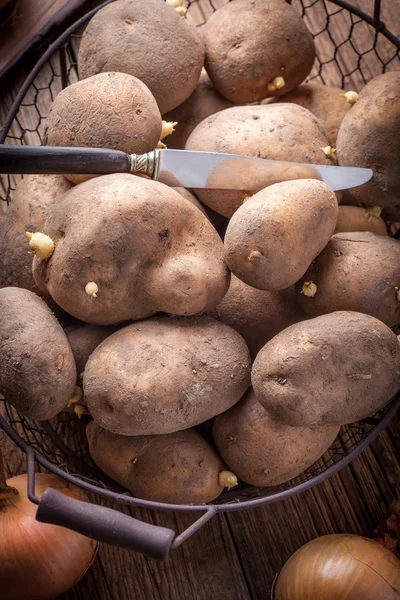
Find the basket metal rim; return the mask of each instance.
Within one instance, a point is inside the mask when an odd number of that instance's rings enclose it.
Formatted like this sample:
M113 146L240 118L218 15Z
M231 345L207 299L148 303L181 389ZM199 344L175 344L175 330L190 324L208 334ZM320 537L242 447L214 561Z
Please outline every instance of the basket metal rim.
M270 504L289 498L314 487L341 470L350 463L370 445L387 426L400 406L400 391L392 401L386 413L379 422L358 445L345 456L324 471L304 482L287 489L269 495L242 501L234 501L217 504L211 502L207 504L174 504L147 500L111 491L87 482L74 475L67 473L33 449L32 445L25 441L7 421L0 415L0 427L17 446L27 454L33 450L36 462L46 469L86 491L120 503L137 507L168 511L191 512L208 511L212 508L216 512L233 512Z

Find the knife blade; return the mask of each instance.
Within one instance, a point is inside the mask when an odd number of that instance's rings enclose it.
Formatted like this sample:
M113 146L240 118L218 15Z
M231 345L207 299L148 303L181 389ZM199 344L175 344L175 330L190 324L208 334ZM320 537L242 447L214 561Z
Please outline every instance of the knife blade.
M41 146L24 146L4 144L0 146L0 174L107 174L121 172L146 175L157 181L176 187L241 190L246 191L255 191L281 181L309 178L322 180L336 191L358 186L370 180L373 175L373 170L365 168L321 165L280 161L222 153L180 150L158 149L143 155L129 154L121 151L108 149Z

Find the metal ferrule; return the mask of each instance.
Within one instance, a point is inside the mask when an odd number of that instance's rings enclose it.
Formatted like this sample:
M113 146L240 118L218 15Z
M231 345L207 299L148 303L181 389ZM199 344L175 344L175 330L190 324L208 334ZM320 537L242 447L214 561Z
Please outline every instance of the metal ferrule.
M129 154L130 166L130 172L133 174L141 174L146 175L152 179L155 173L156 173L159 154L159 150L154 150L152 151L141 155L133 154Z

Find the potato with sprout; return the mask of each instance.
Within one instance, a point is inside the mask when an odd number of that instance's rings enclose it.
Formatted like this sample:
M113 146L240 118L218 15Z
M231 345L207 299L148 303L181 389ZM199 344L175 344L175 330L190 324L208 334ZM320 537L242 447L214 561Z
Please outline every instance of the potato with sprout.
M280 96L296 88L307 76L312 68L315 56L315 51L313 39L300 15L290 6L279 0L235 0L218 9L209 18L203 28L206 51L205 67L212 82L221 95L235 103L245 103L257 101L267 96Z
M324 127L331 143L334 147L336 143L338 131L340 124L352 105L348 99L344 97L344 92L339 88L329 86L315 83L304 83L292 91L274 100L268 99L269 102L294 103L307 109L317 117Z
M33 265L34 277L40 288L51 296L67 313L85 322L100 325L110 325L144 318L161 311L174 314L191 315L212 309L224 295L229 285L229 272L224 262L223 245L217 233L204 214L174 190L160 183L127 174L111 174L92 179L75 187L60 198L48 215L43 232L53 240L55 248L51 257L45 260L35 257Z
M105 72L72 84L58 94L51 106L49 114L45 121L44 144L51 146L63 146L109 148L126 152L139 154L147 152L156 147L162 134L162 121L156 102L150 91L142 81L128 74L113 72ZM68 178L77 183L92 177L87 175L69 175Z
M67 325L64 329L75 360L77 376L77 386L73 395L70 399L67 408L79 416L88 412L87 409L87 404L82 391L82 386L84 370L87 362L92 353L106 338L117 330L117 327L111 326L98 326L86 324Z
M148 500L178 504L197 504L209 502L219 496L227 485L233 486L238 483L234 474L227 471L223 463L211 445L206 442L197 431L190 429L169 434L156 436L144 435L133 437L118 435L107 431L92 421L87 427L87 433L90 455L99 468L137 497Z
M89 410L96 422L107 430L124 435L156 435L173 432L193 427L228 409L239 400L249 386L250 364L249 351L243 339L238 333L224 324L206 317L179 318L175 317L157 317L126 326L110 336L92 353L85 368L83 383L83 389Z
M337 153L339 165L371 168L374 173L372 179L363 185L346 190L345 196L347 204L362 204L368 206L390 207L396 205L400 196L400 172L398 160L400 152L400 71L388 72L373 79L362 89L358 99L342 122L339 131L337 142Z
M335 234L296 285L298 303L309 317L313 317L340 310L351 310L367 314L379 319L391 327L400 324L400 296L397 292L400 288L400 242L389 237L370 232L348 232ZM306 282L312 282L317 292L310 297L306 289Z
M241 161L231 163L224 163L214 170L209 181L216 187L225 188L227 178L231 181L233 177L243 190L209 189L199 189L195 191L201 202L220 214L230 218L241 205L245 199L264 187L281 181L310 178L319 178L309 164L335 165L335 156L327 157L321 149L329 145L329 139L323 127L317 118L305 108L292 104L274 104L258 106L238 106L223 110L205 119L193 130L186 143L186 149L213 152L224 152L245 156L300 163L306 166L274 167L271 163L268 178L261 174L257 165L251 170L250 164L243 165ZM246 190L249 179L252 183L252 190Z
M0 287L20 287L41 294L32 276L32 262L35 249L27 238L27 232L36 234L34 245L43 234L41 232L50 206L56 202L58 198L72 187L71 183L61 175L25 175L18 185L5 214L4 223L0 230Z
M278 183L262 190L249 199L235 212L228 225L224 239L225 259L232 272L245 283L260 290L282 290L292 285L302 277L310 264L328 242L336 226L338 207L334 192L323 182L311 179Z
M258 487L277 486L299 475L317 461L331 445L339 432L339 425L327 427L293 427L273 418L257 400L251 388L236 405L216 418L213 427L213 438L219 453L227 465L242 481Z
M31 291L14 287L0 288L0 393L19 411L25 416L40 420L50 419L63 410L73 395L76 382L76 371L74 359L69 343L60 325L44 301Z
M400 347L399 340L389 327L374 317L353 311L338 311L293 325L281 332L268 342L258 354L252 368L252 384L257 400L273 417L283 423L296 427L336 426L361 420L384 408L400 389Z
M365 208L354 206L343 206L339 206L339 212L335 233L357 232L362 231L369 231L381 235L388 235L386 226L384 221L380 216L381 211L380 207L373 207ZM374 208L378 210L373 211Z
M78 57L78 69L81 80L105 71L115 71L132 75L138 78L148 87L155 98L162 114L166 113L184 102L195 89L204 63L204 44L196 28L180 15L184 10L183 6L173 7L163 0L120 0L102 8L92 17L83 34Z

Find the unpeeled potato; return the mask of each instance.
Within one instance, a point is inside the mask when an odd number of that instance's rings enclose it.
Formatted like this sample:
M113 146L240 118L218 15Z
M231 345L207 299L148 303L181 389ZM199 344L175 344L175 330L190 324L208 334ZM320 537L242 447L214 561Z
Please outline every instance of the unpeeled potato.
M197 189L196 194L202 203L226 217L230 218L247 197L269 185L282 181L305 178L320 178L308 164L332 165L336 163L334 155L328 158L321 149L329 145L329 139L323 127L317 118L307 110L294 104L284 104L237 106L223 110L209 117L197 125L190 135L185 146L187 150L197 150L209 152L221 152L250 157L301 163L305 166L289 165L283 168L272 163L268 163L268 170L261 173L257 166L252 167L248 160L238 159L222 164L211 172L208 183L217 189ZM235 189L223 189L234 181L241 188ZM249 189L245 187L250 180L253 186Z
M42 294L35 282L32 273L33 252L29 246L26 232L42 231L50 206L54 204L60 196L72 187L71 183L61 175L25 175L18 185L4 216L4 222L0 230L0 288L9 286L25 288L38 294Z
M365 184L346 190L345 198L347 204L363 204L369 206L389 207L398 204L400 193L400 171L398 161L400 150L400 71L390 71L371 80L362 90L357 101L345 117L340 126L337 141L337 152L339 164L345 166L371 168L374 173L373 177Z
M394 332L378 319L358 312L350 311L338 311L294 324L278 334L264 346L255 359L252 370L252 385L257 399L273 417L294 427L310 427L339 425L364 419L385 407L400 389L400 344Z
M103 72L112 71L129 74L135 76L148 87L155 98L162 114L172 110L186 100L196 87L204 61L204 44L196 28L186 19L181 17L173 7L163 0L119 0L101 8L92 18L86 28L81 41L78 58L78 71L81 79Z
M339 210L337 224L334 233L358 232L363 231L369 231L378 234L387 236L388 234L384 220L379 216L374 215L367 209L355 206L346 206L339 206Z
M209 76L218 91L226 98L236 103L245 103L257 101L268 95L281 95L297 87L308 75L314 62L315 52L313 39L302 18L291 6L280 0L235 0L216 10L208 19L203 29L206 52L205 66Z
M113 72L103 72L68 86L57 95L46 119L43 140L44 145L53 146L63 146L105 148L122 151L128 153L142 154L153 150L160 140L162 124L161 117L156 101L147 86L137 78L125 73ZM94 174L71 174L66 177L74 183L79 183L94 178Z
M240 333L248 345L253 360L258 352L271 338L284 329L295 323L305 319L306 315L301 309L296 301L296 296L294 286L278 291L268 291L260 290L248 285L232 274L230 286L227 293L211 314Z
M278 485L298 476L320 458L333 442L339 431L339 426L309 428L300 426L293 427L271 416L256 399L254 392L250 389L244 397L232 408L215 419L213 430L213 437L219 453L227 465L243 481L251 485L262 487Z
M220 480L220 474L225 472L225 466L213 448L201 436L197 431L190 429L166 435L128 437L108 432L92 421L87 428L90 454L95 463L109 476L137 497L152 501L179 504L196 504L208 502L220 495L224 487Z
M296 285L297 298L300 305L308 316L313 317L337 311L349 310L367 314L379 319L391 327L400 323L400 242L389 237L369 232L351 232L335 234ZM314 295L307 295L306 283L315 286Z
M262 290L281 290L287 288L300 279L312 261L328 242L336 226L338 207L334 192L323 182L311 179L304 179L275 184L262 190L249 199L235 212L228 225L224 241L225 259L232 272L246 284Z

